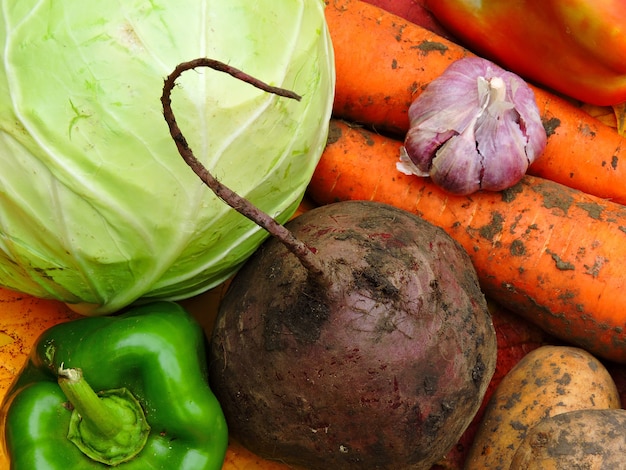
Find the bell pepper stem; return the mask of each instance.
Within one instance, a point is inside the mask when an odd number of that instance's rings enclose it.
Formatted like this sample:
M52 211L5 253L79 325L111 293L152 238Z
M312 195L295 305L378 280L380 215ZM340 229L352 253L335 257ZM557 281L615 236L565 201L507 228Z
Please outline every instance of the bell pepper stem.
M60 368L58 373L59 383L66 397L81 417L98 433L104 438L113 438L119 431L118 423L115 415L110 408L94 391L84 378L81 369L66 369Z
M150 429L140 404L127 389L110 390L97 394L83 377L82 370L77 368L65 369L62 364L58 371L58 384L73 408L67 437L86 455L93 460L110 465L115 465L130 460L140 452L147 441Z

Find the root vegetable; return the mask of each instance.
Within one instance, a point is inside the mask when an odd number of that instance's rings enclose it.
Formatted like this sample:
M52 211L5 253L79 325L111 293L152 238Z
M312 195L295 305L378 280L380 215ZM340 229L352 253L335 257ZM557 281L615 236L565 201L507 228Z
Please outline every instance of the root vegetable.
M568 412L545 419L530 429L526 437L517 450L511 462L510 470L580 469L595 470L623 468L626 451L626 438L624 434L626 427L626 409L587 409Z
M228 204L269 231L273 235L237 274L222 302L213 334L210 363L211 385L227 417L230 430L241 443L260 456L310 468L427 469L453 446L477 412L495 368L497 349L494 328L470 258L463 248L441 229L408 212L381 203L353 201L317 207L283 226L217 181L194 157L174 118L169 97L177 75L196 66L215 66L213 61L194 61L181 65L166 79L162 98L164 114L180 154L204 182ZM241 72L220 66L218 70L240 76ZM255 80L254 86L266 87Z
M584 350L568 346L542 346L528 353L503 379L493 394L488 404L466 461L466 470L482 470L486 468L501 469L508 469L514 455L531 428L546 418L571 411L583 409L599 409L620 408L620 399L615 383L607 370L599 360Z
M285 225L300 239L316 249L316 255L326 262L332 281L323 292L311 282L303 266L275 239L269 239L236 276L222 303L212 339L210 368L211 382L228 418L230 431L256 454L309 468L428 468L456 443L478 409L495 366L494 330L466 254L439 229L392 207L376 203L355 201L328 205L310 211Z

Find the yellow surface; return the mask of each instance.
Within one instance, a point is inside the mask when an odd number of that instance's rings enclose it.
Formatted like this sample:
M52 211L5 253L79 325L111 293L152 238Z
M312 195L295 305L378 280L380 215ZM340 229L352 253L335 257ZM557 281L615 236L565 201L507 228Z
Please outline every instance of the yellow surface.
M78 317L63 304L58 302L38 299L8 290L0 288L0 400L3 399L13 379L20 371L30 351L38 336L46 329L54 325ZM0 469L9 468L3 443L0 447Z

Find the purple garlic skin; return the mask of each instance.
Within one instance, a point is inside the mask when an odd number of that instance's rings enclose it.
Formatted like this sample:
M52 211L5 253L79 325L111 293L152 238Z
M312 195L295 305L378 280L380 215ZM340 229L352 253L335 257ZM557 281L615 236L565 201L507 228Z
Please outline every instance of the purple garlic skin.
M431 82L409 108L410 128L405 138L404 147L405 154L398 165L401 172L431 177L434 183L453 194L468 195L479 190L498 191L511 187L524 176L529 166L545 149L547 138L533 92L523 79L485 59L473 57L461 59L451 64L440 77Z

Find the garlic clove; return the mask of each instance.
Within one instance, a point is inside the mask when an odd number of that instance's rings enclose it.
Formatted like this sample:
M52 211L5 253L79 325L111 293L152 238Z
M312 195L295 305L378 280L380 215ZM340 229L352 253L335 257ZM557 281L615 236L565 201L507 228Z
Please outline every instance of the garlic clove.
M525 151L527 140L514 121L507 119L499 119L494 125L492 120L488 120L489 124L481 126L477 130L478 151L483 158L482 164L483 168L481 183L481 190L500 191L512 186L512 182L518 182L525 174L529 164L528 158Z
M408 131L405 141L405 148L407 153L416 167L423 173L427 175L430 170L433 158L440 147L458 133L453 130L442 130L432 129L422 126L418 127L416 126Z
M430 176L434 183L452 193L458 195L467 195L480 190L482 167L481 159L476 148L476 142L473 127L467 127L464 132L449 139L437 152L435 157L432 161Z

